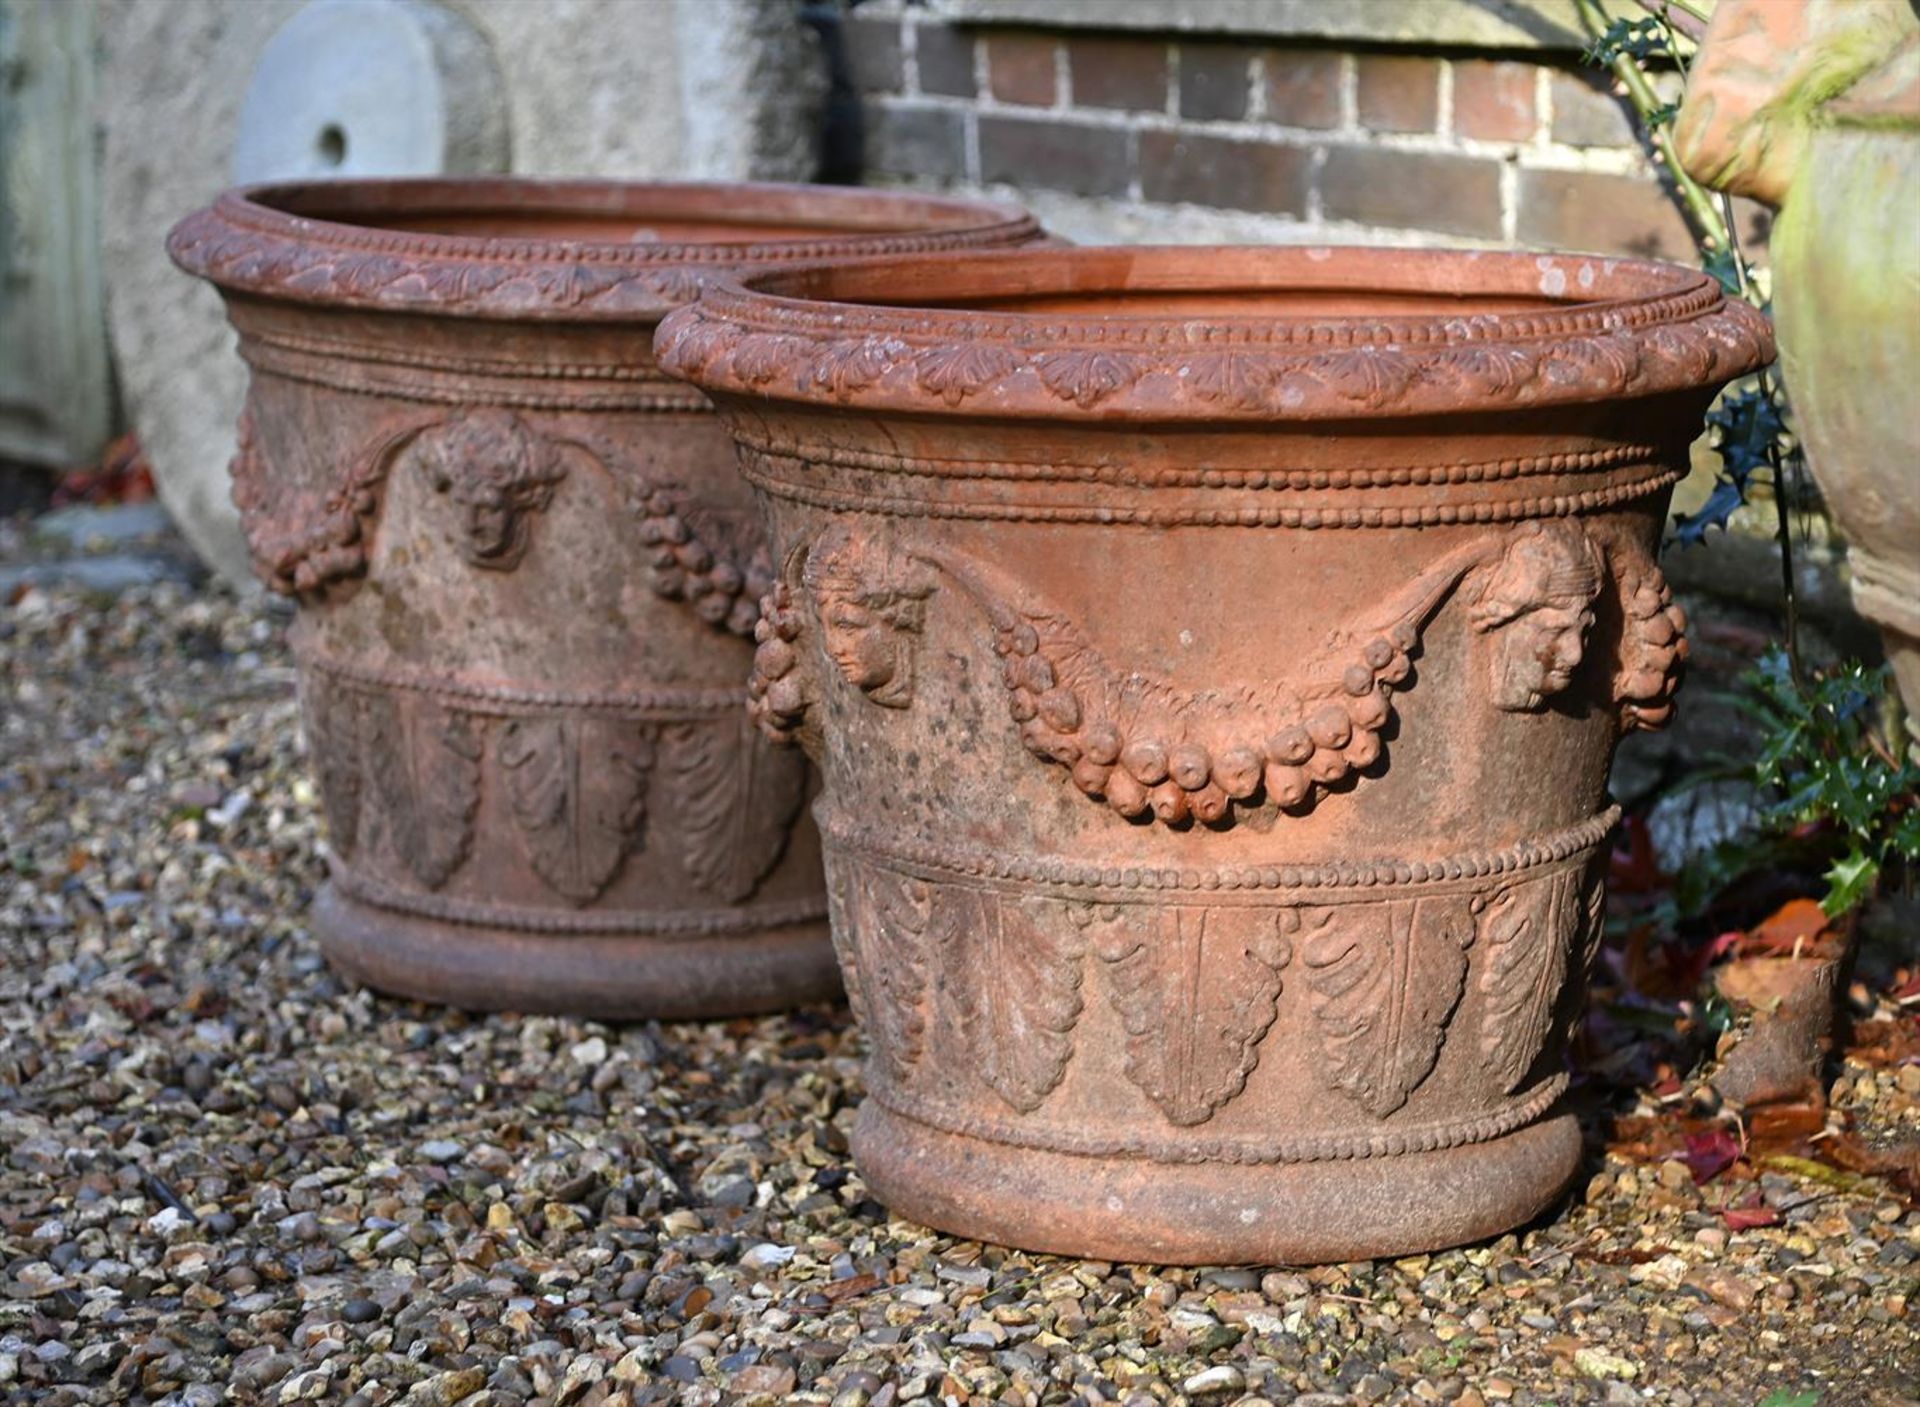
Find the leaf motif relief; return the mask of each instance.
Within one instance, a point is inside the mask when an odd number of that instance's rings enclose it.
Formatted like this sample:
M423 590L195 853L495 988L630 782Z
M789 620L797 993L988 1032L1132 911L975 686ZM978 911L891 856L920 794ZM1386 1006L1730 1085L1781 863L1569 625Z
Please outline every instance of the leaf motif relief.
M790 369L795 361L792 339L772 334L751 334L740 341L733 350L732 367L734 374L749 386L758 387L772 382Z
M662 368L684 376L698 374L719 358L730 353L740 337L738 330L730 325L700 319L689 321L676 339L659 354Z
M1382 1118L1399 1109L1435 1066L1448 1019L1462 995L1467 967L1465 948L1473 939L1472 919L1463 900L1437 897L1322 910L1302 946L1313 1014L1327 1060L1323 1075L1331 1087L1344 1091L1371 1114Z
M851 922L872 1060L880 1072L897 1084L904 1082L923 1054L926 1034L928 986L928 929L933 900L928 886L922 881L859 862L848 867L849 890L844 896Z
M796 751L771 747L744 715L728 715L718 720L670 725L663 733L663 766L674 788L674 828L680 837L686 871L699 887L730 903L748 898L783 854L806 787L806 763Z
M1537 361L1527 349L1512 346L1467 344L1449 353L1436 367L1471 395L1504 395L1532 381L1537 373Z
M646 792L653 761L653 739L644 725L616 720L560 716L516 719L504 726L497 749L512 812L534 870L557 892L579 905L591 902L607 887L636 843L645 815Z
M1271 363L1256 355L1224 353L1215 355L1196 357L1188 367L1182 368L1182 374L1193 394L1206 401L1221 402L1246 410L1256 410L1264 407L1274 378Z
M469 853L478 803L482 749L479 720L459 710L444 707L424 697L403 698L390 692L376 692L365 695L365 781L377 796L390 855L430 889L440 888L465 861Z
M662 299L676 304L689 303L695 300L704 284L706 276L699 269L678 267L645 270L630 274L623 273L607 280L604 286L595 292L605 292L629 278Z
M1711 344L1700 338L1671 327L1657 326L1646 332L1643 342L1653 357L1679 369L1687 380L1703 380L1710 374L1714 360Z
M859 1025L871 1029L872 1021L865 1004L862 974L852 924L852 913L848 898L849 889L857 881L857 868L853 861L842 858L829 847L822 856L830 938L851 1008Z
M1639 371L1641 359L1640 344L1634 337L1605 333L1547 343L1542 354L1541 370L1548 381L1565 385L1591 384L1607 390L1623 389Z
M1061 903L1038 899L1016 900L991 892L951 891L950 904L942 915L941 936L947 966L945 987L952 995L971 1056L986 1083L1014 1110L1030 1114L1060 1084L1072 1053L1071 1034L1082 1012L1084 938Z
M1578 1032L1587 1010L1585 996L1590 984L1593 970L1605 937L1605 905L1606 891L1602 872L1596 862L1591 875L1586 877L1586 892L1579 905L1579 930L1575 936L1581 947L1580 966L1574 981L1565 988L1565 1012L1562 1018L1566 1041L1570 1043Z
M301 691L311 763L316 777L334 851L349 859L357 846L362 806L362 701L355 691L336 685L315 669L303 672Z
M1131 1080L1156 1103L1171 1122L1184 1127L1203 1123L1240 1093L1258 1061L1258 1047L1275 1018L1283 968L1292 956L1291 936L1300 925L1294 909L1177 907L1146 909L1097 927L1093 947L1103 964L1110 998L1127 1031L1125 1070Z
M1582 910L1583 922L1580 937L1582 948L1581 980L1583 986L1589 980L1605 936L1605 908L1606 890L1604 880L1596 865L1596 873L1591 877Z
M957 406L966 398L1013 370L1017 362L1010 352L987 343L968 342L950 346L935 347L922 352L915 359L916 382L924 389L940 397L950 406Z
M818 352L805 373L807 384L828 391L840 399L869 385L909 352L908 345L895 339L869 337L858 341L833 343Z
M1361 346L1344 351L1313 357L1307 362L1307 374L1344 399L1361 404L1383 406L1396 400L1405 392L1413 377L1414 363L1398 351L1386 347Z
M1090 409L1104 399L1136 382L1142 374L1141 367L1134 359L1099 350L1075 349L1040 353L1033 360L1042 381L1055 396L1072 401L1083 409Z
M1479 1043L1488 1067L1507 1094L1518 1088L1544 1048L1558 995L1565 981L1573 890L1578 874L1566 872L1504 888L1486 907L1479 924L1485 947L1479 984L1485 997Z

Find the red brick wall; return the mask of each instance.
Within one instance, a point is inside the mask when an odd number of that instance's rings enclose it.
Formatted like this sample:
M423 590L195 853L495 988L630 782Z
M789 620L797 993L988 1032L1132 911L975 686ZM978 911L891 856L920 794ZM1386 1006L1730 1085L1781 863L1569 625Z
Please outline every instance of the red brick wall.
M1029 201L1068 235L1080 238L1340 238L1536 247L1696 259L1690 232L1637 143L1626 109L1576 56L1556 53L1490 56L1411 50L1343 51L1338 48L1166 35L958 25L923 10L892 6L856 12L847 29L866 114L866 167L870 181L1000 193ZM1742 212L1742 235L1755 243L1764 237L1765 219L1755 208Z

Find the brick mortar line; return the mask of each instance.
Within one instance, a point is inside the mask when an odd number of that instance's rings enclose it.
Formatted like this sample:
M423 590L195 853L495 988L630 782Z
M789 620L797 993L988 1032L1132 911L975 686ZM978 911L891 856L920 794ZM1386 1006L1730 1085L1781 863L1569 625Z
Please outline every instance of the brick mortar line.
M1637 147L1604 148L1551 144L1532 145L1443 136L1437 133L1383 133L1297 127L1248 120L1203 122L1171 118L1162 113L1091 108L1047 108L1005 103L985 104L944 95L881 95L872 99L905 110L961 109L976 116L1012 117L1045 122L1065 116L1082 126L1104 130L1168 132L1185 136L1210 136L1229 141L1258 142L1295 147L1331 146L1422 155L1446 155L1518 165L1519 169L1658 178L1657 172Z
M1537 246L1507 243L1496 237L1461 234L1418 226L1388 226L1356 220L1329 219L1319 214L1309 215L1182 202L1143 200L1135 202L1135 213L1148 218L1171 220L1189 216L1231 222L1258 222L1286 232L1289 237L1306 234L1330 244L1349 244L1360 247L1447 247L1501 250L1510 248L1533 249ZM887 175L881 187L1015 201L1034 193L1007 182L970 181L963 186L931 179ZM1088 195L1042 187L1043 198L1082 203L1089 207L1111 205L1118 197ZM1318 190L1309 190L1309 205L1318 201Z
M923 93L919 67L918 33L920 24L903 13L898 19L902 58L902 83L907 95L918 96Z
M1518 162L1507 162L1502 164L1499 183L1499 196L1501 204L1501 228L1503 241L1510 245L1518 243L1518 230L1520 217L1519 166Z
M1267 53L1257 49L1249 58L1248 69L1249 96L1248 111L1249 121L1264 122L1269 120L1268 104L1270 80L1267 65Z
M1552 90L1552 73L1542 65L1535 73L1535 110L1538 125L1534 137L1534 146L1543 151L1555 146L1552 136L1555 114Z

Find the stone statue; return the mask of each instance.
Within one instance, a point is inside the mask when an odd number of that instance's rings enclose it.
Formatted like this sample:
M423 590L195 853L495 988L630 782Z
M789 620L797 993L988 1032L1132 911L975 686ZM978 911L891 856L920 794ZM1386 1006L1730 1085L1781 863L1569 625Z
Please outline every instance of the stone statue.
M1920 18L1910 0L1720 0L1692 71L1674 137L1686 169L1705 183L1779 208L1771 244L1780 361L1811 468L1849 545L1853 597L1860 612L1880 626L1920 748L1920 593L1920 398L1913 394L1914 367L1920 363Z

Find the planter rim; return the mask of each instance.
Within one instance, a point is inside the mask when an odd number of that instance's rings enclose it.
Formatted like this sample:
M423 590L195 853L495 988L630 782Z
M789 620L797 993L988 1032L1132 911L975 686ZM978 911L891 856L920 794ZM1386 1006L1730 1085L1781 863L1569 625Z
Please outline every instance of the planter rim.
M1774 344L1767 320L1704 273L1669 264L1578 255L1384 248L1164 246L1009 250L715 276L696 301L663 322L656 344L664 368L717 395L917 413L1079 421L1303 421L1468 413L1708 390L1770 362ZM1231 312L1154 308L1154 298L1219 299L1260 294L1373 297L1382 311ZM1057 304L1100 299L1117 310L1094 317ZM1433 301L1434 311L1404 312L1394 302Z
M704 278L716 270L741 271L769 264L963 250L1024 242L1044 234L1035 219L1013 204L902 192L766 183L643 182L514 178L398 178L284 182L233 188L178 223L166 243L175 264L229 292L335 307L492 318L600 321L659 315L695 296ZM585 237L491 236L403 228L404 222L491 214L530 220L596 219L696 223L713 235L646 242Z

